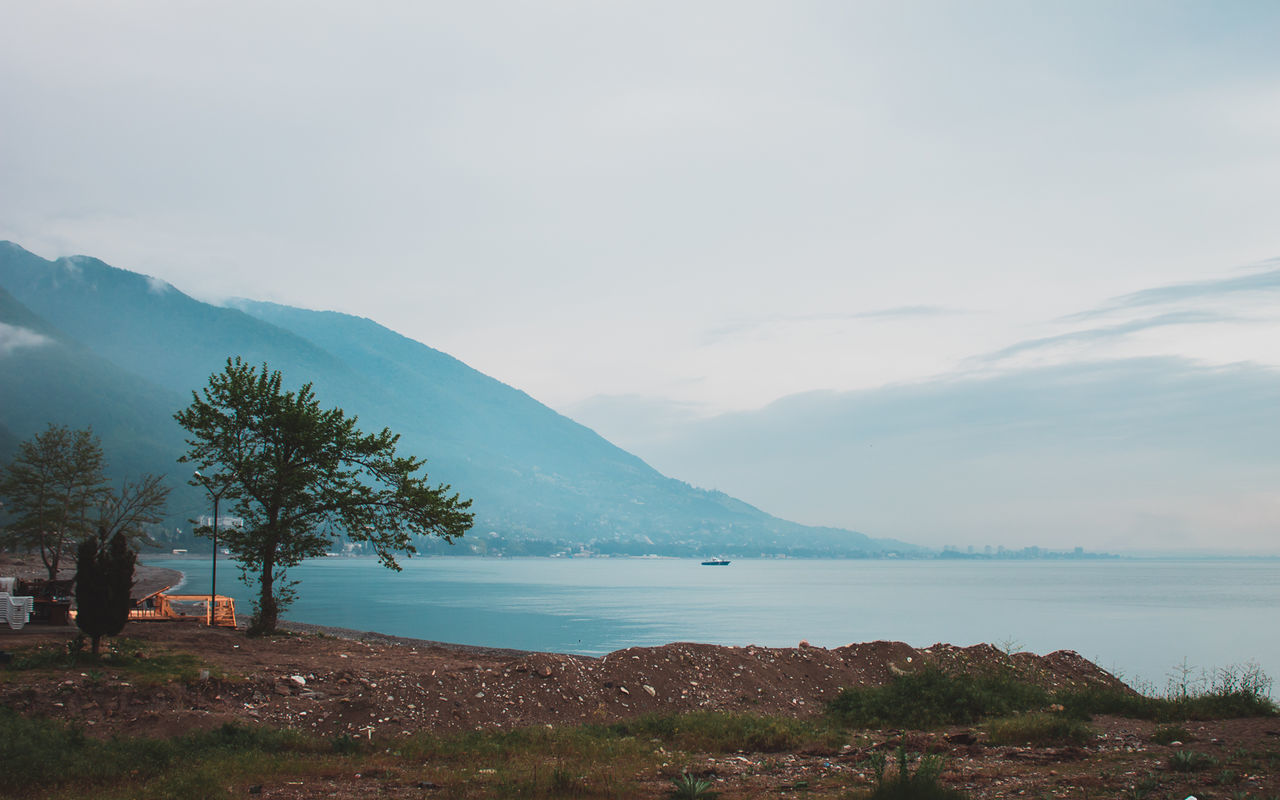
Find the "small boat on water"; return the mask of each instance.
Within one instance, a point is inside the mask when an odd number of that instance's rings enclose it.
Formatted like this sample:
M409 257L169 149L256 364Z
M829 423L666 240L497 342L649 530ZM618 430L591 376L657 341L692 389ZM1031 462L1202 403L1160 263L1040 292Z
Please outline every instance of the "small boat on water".
M706 566L726 566L731 563L729 560L721 558L713 558L701 562L701 565Z

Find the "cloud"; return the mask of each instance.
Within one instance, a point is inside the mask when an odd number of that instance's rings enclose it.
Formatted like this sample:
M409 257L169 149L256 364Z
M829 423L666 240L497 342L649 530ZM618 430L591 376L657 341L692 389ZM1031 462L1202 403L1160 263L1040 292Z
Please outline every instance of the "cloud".
M1107 326L1076 331L1023 341L988 354L976 357L978 362L995 362L1033 351L1066 345L1097 344L1121 338L1136 332L1162 327L1180 325L1208 324L1239 321L1237 317L1213 312L1191 311L1179 311Z
M28 347L38 347L48 344L53 341L45 336L25 328L0 322L0 356L6 356L21 348Z
M812 524L829 524L925 544L1079 545L1098 550L1179 546L1161 534L1182 530L1187 547L1274 549L1274 487L1280 478L1280 428L1274 425L1275 408L1280 407L1280 370L1251 365L1208 367L1180 358L1145 358L1066 364L984 376L954 377L856 392L814 392L785 398L759 411L730 414L691 423L677 435L636 450L637 455L674 477L732 494L780 516Z
M630 450L636 445L659 441L699 419L707 418L706 410L697 404L636 394L597 395L561 409L567 416L605 436L614 444Z
M1160 286L1120 296L1097 308L1067 316L1065 320L1077 320L1093 318L1119 310L1192 301L1212 300L1235 295L1280 291L1280 268L1242 276ZM1280 259L1270 259L1262 264L1276 264Z
M161 279L150 276L143 276L146 278L149 292L156 295L162 295L175 290L171 284Z

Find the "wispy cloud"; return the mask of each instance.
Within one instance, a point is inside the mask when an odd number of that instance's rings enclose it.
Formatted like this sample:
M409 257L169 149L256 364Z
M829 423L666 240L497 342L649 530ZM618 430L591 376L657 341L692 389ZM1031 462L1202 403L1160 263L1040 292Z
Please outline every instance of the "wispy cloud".
M145 276L148 286L149 292L156 295L162 295L174 290L174 287L166 281L150 276Z
M1096 344L1119 339L1134 333L1155 328L1180 325L1208 324L1238 321L1237 317L1220 313L1199 311L1178 311L1101 327L1080 330L1022 341L996 351L976 357L975 361L987 363L1003 360L1037 350L1067 345Z
M1120 310L1191 301L1216 299L1228 296L1251 293L1280 291L1280 267L1264 271L1233 277L1155 287L1117 297L1096 308L1074 314L1063 319L1068 321L1089 319ZM1276 264L1280 259L1272 259L1262 264Z
M38 347L49 343L53 341L47 337L29 329L0 322L0 356L6 356L18 349L26 347Z

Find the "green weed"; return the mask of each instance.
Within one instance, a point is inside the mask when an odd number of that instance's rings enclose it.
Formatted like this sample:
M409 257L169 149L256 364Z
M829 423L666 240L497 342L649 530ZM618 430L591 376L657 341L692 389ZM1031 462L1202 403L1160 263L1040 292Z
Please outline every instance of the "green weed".
M670 780L674 787L669 797L685 800L701 800L714 797L716 793L711 792L712 782L700 779L687 773L683 773L679 778Z
M90 682L102 682L106 671L125 678L140 686L153 686L175 681L194 681L206 667L194 654L156 650L146 643L125 638L107 640L103 652L95 656L81 645L81 637L76 637L64 645L44 645L16 651L7 669L14 671L57 671L85 667Z
M700 752L779 752L798 749L811 744L836 744L842 741L838 732L820 722L725 712L693 712L679 715L650 715L608 726L603 730L617 736L639 736L658 739L668 746Z
M1171 725L1161 725L1155 729L1151 738L1154 743L1164 745L1169 745L1175 742L1187 742L1192 740L1191 733L1181 726Z
M1172 680L1167 693L1162 696L1145 695L1116 689L1092 689L1061 693L1055 696L1055 700L1064 706L1067 713L1083 718L1099 714L1107 714L1166 722L1174 721L1277 716L1277 705L1270 698L1271 679L1253 664L1241 668L1231 667L1221 669L1202 682L1180 679Z
M988 739L994 745L1033 745L1040 746L1085 745L1094 739L1095 732L1086 722L1057 713L1038 712L993 720L987 724Z
M1211 768L1218 764L1218 760L1206 754L1194 751L1177 751L1169 755L1168 765L1171 770L1178 772L1188 772L1199 771Z
M918 672L899 676L887 685L876 687L861 687L843 690L829 706L830 715L840 723L853 727L899 727L915 729L930 729L952 724L969 724L988 716L997 716L1044 707L1050 702L1050 695L1038 686L1001 674L970 675L946 673L936 668L927 668Z
M924 756L919 758L914 771L909 767L913 756L900 747L896 751L897 770L891 778L886 776L886 759L883 753L876 753L871 758L874 781L873 790L864 796L868 800L967 800L967 795L960 791L942 786L939 781L943 766L943 760L937 756Z

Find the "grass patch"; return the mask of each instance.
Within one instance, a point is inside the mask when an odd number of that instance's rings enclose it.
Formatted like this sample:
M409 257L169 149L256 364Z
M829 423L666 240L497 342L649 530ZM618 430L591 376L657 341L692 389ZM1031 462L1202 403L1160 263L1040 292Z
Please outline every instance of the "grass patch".
M1277 706L1270 697L1271 679L1255 666L1222 668L1198 681L1171 680L1165 695L1145 695L1117 690L1094 689L1059 694L1054 698L1072 715L1083 718L1099 714L1108 714L1167 723L1178 721L1278 716Z
M1194 751L1178 751L1171 754L1168 759L1168 765L1171 770L1178 772L1191 772L1209 769L1218 766L1218 760L1206 754Z
M128 676L132 682L144 686L160 685L175 681L186 682L196 680L203 669L209 669L197 656L189 653L158 650L146 643L128 638L116 638L105 641L103 651L96 657L83 646L84 636L78 636L61 645L48 644L14 651L12 660L7 666L8 671L59 671L71 669L86 669L90 676L101 678L104 670L123 676Z
M0 761L5 767L0 797L75 798L92 795L105 798L219 798L241 796L249 786L288 776L303 781L322 776L365 776L360 780L386 780L447 786L451 797L507 797L534 798L635 796L635 777L687 759L687 753L795 750L814 744L839 745L846 740L824 722L713 713L648 717L624 724L470 732L444 735L422 733L407 739L372 741L350 736L322 737L271 728L232 725L171 739L123 738L102 741L85 736L82 729L49 719L28 719L9 709L0 709Z
M1164 696L1145 695L1126 689L1093 688L1052 693L1007 673L951 674L933 667L897 677L887 685L844 689L828 707L829 717L838 724L855 728L901 728L921 730L953 725L971 724L990 717L1003 717L1043 709L1055 704L1063 707L1060 716L1083 720L1102 714L1163 722L1277 716L1277 707L1269 695L1271 680L1255 667L1219 669L1211 678L1198 686L1181 681Z
M1175 742L1186 742L1191 741L1193 737L1188 730L1180 726L1174 725L1161 725L1155 729L1151 738L1154 743L1164 745L1169 745Z
M697 800L714 798L718 793L712 791L712 782L698 778L683 772L680 778L670 780L673 786L669 796L681 800Z
M164 740L145 738L116 738L104 741L86 737L81 729L58 721L26 718L7 708L0 708L0 763L5 763L6 791L65 785L98 785L123 781L176 780L196 775L202 764L247 756L276 756L283 753L316 753L330 750L329 744L293 732L228 724L217 729Z
M692 712L678 715L647 715L636 719L607 726L608 733L620 736L635 736L658 740L667 746L697 752L720 753L745 751L767 753L797 750L812 745L833 746L844 742L840 732L822 721L817 721L721 712Z
M942 786L939 781L943 766L943 760L937 756L924 756L919 759L914 770L910 767L913 756L900 747L895 754L896 768L891 775L887 775L888 760L883 752L873 753L870 762L874 778L873 790L860 796L867 800L967 800L967 795L960 791Z
M1022 745L1045 746L1084 745L1093 740L1095 732L1086 722L1058 713L1038 712L992 720L986 725L989 743L1000 745Z
M1049 693L1039 687L1004 674L994 673L980 675L950 674L931 667L910 674L898 676L889 684L876 687L861 687L843 690L828 707L830 715L841 724L857 728L897 727L915 729L929 729L955 724L970 724L988 716L1002 716L1047 706L1051 699Z

